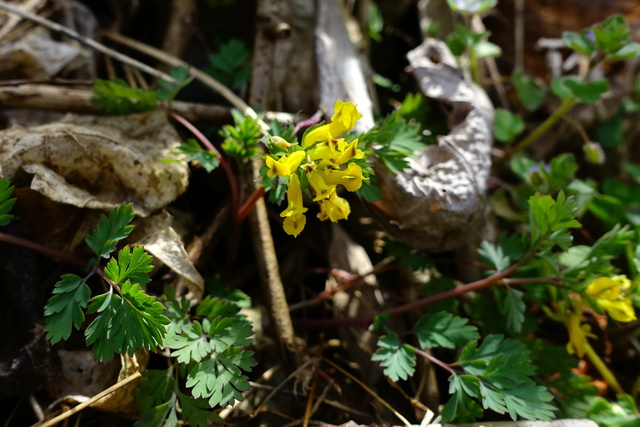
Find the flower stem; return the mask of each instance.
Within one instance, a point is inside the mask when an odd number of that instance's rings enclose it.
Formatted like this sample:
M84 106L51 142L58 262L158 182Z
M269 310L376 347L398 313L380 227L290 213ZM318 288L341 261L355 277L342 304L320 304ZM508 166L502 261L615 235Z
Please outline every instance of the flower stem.
M577 96L571 95L565 99L555 112L544 121L527 136L522 140L512 149L507 154L507 158L511 158L517 153L525 149L534 142L536 141L550 130L553 125L563 118L570 109L577 101Z
M613 374L604 362L591 346L585 338L584 343L584 347L585 353L597 370L599 371L603 378L611 387L617 394L625 394L622 388Z

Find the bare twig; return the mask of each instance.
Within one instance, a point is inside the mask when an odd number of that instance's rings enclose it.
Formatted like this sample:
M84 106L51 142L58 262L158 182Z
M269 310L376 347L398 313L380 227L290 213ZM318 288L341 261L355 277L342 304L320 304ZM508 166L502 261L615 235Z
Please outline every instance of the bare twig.
M0 41L6 36L18 25L20 21L20 17L16 15L9 15L9 16L6 22L0 30ZM41 7L45 0L27 0L22 3L23 9L31 11Z
M92 39L82 35L73 30L19 7L2 0L0 0L0 9L13 13L47 28L65 35L93 49L122 62L137 68L155 77L173 84L178 84L172 77L153 68L141 62L122 54L99 43Z
M86 401L81 403L70 410L63 413L45 422L36 424L32 427L48 427L53 426L77 413L120 388L137 379L142 377L141 372L136 372L127 377L105 390L92 397Z
M42 84L25 84L6 86L0 85L0 107L5 108L45 109L55 111L72 112L84 114L100 114L104 112L90 101L94 95L90 90L77 88L73 88ZM177 101L173 101L170 105L171 109L188 120L194 122L228 123L231 119L230 108L224 106Z

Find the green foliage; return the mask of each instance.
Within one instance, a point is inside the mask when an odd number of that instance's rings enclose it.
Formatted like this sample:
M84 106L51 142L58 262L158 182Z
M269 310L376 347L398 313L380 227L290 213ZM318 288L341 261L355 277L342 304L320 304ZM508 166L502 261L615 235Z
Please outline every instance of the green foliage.
M468 49L473 49L474 52L477 58L490 57L495 57L500 56L502 52L500 47L486 40L490 34L489 32L477 33L469 30L465 27L459 24L456 28L456 32L449 35L446 41L449 48L454 55L460 56Z
M150 111L156 109L160 101L171 102L182 88L189 84L192 79L189 70L185 67L177 67L170 72L170 76L177 82L174 84L163 81L160 84L160 88L151 88L147 90L131 87L123 80L113 78L109 80L103 80L97 79L92 88L94 96L91 100L92 103L102 109L106 114L119 115Z
M181 419L193 426L201 427L223 422L220 418L210 407L204 399L196 399L180 392L174 376L174 369L170 368L166 370L147 370L143 372L143 380L138 391L138 398L141 402L141 418L134 424L138 427L153 427L161 425L179 425L176 407L179 403Z
M117 115L155 110L157 103L160 99L156 91L146 91L142 89L129 87L127 83L120 79L101 80L97 79L92 89L95 96L92 98L92 102L106 113Z
M155 300L156 298L145 294L137 283L133 284L128 280L121 286L121 296L113 293L113 287L106 293L92 298L87 310L88 314L98 313L98 315L85 331L86 339L88 346L94 344L94 354L99 361L107 361L113 359L114 353L134 355L135 351L142 348L151 350L164 344L165 326L170 320L163 314L165 310L163 305Z
M368 37L375 41L379 43L382 39L381 33L384 28L384 21L381 13L379 8L376 3L371 3L368 8L367 31Z
M516 89L518 97L524 108L530 111L536 110L541 104L546 94L544 89L531 78L524 75L519 70L515 70L512 74L512 81Z
M45 308L45 329L48 339L53 343L68 339L73 328L80 329L85 319L84 308L87 314L98 314L85 331L87 345L93 345L94 356L101 361L111 360L115 353L132 355L138 349L150 350L162 345L169 319L163 314L166 308L153 297L146 294L140 286L149 282L148 274L153 268L151 264L152 258L140 246L132 250L127 246L118 253L117 257L111 258L104 269L104 277L110 284L107 292L91 298L91 291L86 281L99 270L93 268L90 274L83 278L73 274L67 274L56 284L51 298ZM119 241L127 237L134 226L128 224L134 218L131 204L123 204L110 212L108 216L102 215L94 232L86 238L86 242L98 258L109 258Z
M134 227L129 224L135 215L131 204L123 204L118 207L109 213L109 216L101 215L97 228L84 240L94 253L100 257L107 258L115 249L117 242L127 237Z
M16 198L10 199L14 189L11 185L9 180L5 178L0 178L0 226L4 226L8 224L12 220L13 216L9 213L15 204Z
M235 90L242 88L250 79L251 69L249 62L251 53L242 41L236 39L232 39L221 46L218 52L210 56L209 60L210 65L203 70L224 85Z
M520 333L522 329L525 319L524 313L526 309L526 305L523 299L523 292L512 288L501 289L497 288L493 288L494 296L496 301L496 305L500 313L506 320L505 326L507 331L512 335Z
M433 266L433 262L426 253L409 247L395 240L385 239L384 243L384 247L388 254L399 259L402 266L409 268L414 271L417 271L429 268Z
M176 150L169 153L175 158L169 158L162 160L165 162L181 162L179 161L191 162L196 165L204 168L207 172L211 172L219 166L219 160L218 155L215 151L205 150L193 139L189 139L185 142L180 144Z
M552 419L555 407L549 403L553 397L544 387L536 386L530 377L535 373L528 350L522 343L496 335L490 335L484 339L479 347L477 341L472 341L464 347L457 363L470 378L458 379L455 385L449 386L458 394L453 402L448 403L443 410L443 422L449 422L456 417L455 407L472 408L468 400L481 399L483 407L502 414L508 412L512 419L520 418L546 420ZM449 380L453 383L455 376ZM448 408L451 404L454 408Z
M401 343L397 335L393 332L389 332L389 334L380 338L377 343L378 348L372 357L372 361L378 361L384 369L384 373L394 382L400 379L406 379L414 374L416 361L415 352L415 348L407 344Z
M163 101L170 102L175 98L179 91L188 85L193 79L188 68L182 66L171 69L170 75L178 84L174 84L164 81L160 81L160 88L158 91L158 98Z
M504 109L497 109L495 117L493 133L496 139L501 142L512 142L515 138L517 136L524 131L525 127L524 122L520 117Z
M438 313L426 314L420 318L413 328L418 337L420 347L429 349L435 347L450 348L460 347L469 342L479 338L476 326L468 325L468 319L466 319L443 312Z
M572 96L576 97L579 102L592 103L596 102L601 99L602 95L609 90L609 82L605 79L599 79L587 82L583 82L581 78L577 76L567 76L563 77L557 77L552 80L551 88L554 94L562 99L566 99Z
M259 123L253 118L245 115L234 109L232 113L235 125L226 125L221 129L220 134L223 138L222 149L231 157L240 162L248 162L254 157L260 154L260 150L258 147L260 137L262 136Z
M54 296L50 299L45 307L45 320L44 329L47 333L46 338L53 344L69 338L72 330L72 326L79 330L82 325L85 318L83 310L88 304L90 297L90 289L83 279L73 274L67 274L62 276L61 280L57 282L53 291Z
M551 196L536 194L529 199L530 213L530 222L532 246L544 243L544 239L548 239L547 243L551 245L556 244L566 251L570 245L572 239L568 230L571 228L580 228L581 224L575 219L575 204L571 198L567 198L563 192L560 192L555 201Z
M601 427L637 427L640 423L638 416L638 409L632 397L628 395L624 396L619 396L617 402L610 402L601 397L596 397L591 400L586 416L597 423Z
M380 121L370 130L359 137L359 144L374 155L393 173L399 173L407 167L408 163L407 158L414 157L416 152L424 150L425 146L421 141L420 135L421 131L420 125L414 121L407 121L396 111Z

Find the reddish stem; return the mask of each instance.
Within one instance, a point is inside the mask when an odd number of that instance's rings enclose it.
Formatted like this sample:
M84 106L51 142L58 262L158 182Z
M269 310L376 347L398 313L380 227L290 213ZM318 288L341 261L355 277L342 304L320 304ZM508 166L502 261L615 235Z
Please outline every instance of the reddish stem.
M423 357L436 365L441 367L449 372L453 375L457 375L455 371L446 363L440 360L420 349L419 348L415 348L416 354L417 354Z
M480 290L493 285L502 284L502 279L508 276L531 259L534 256L536 248L533 248L522 258L505 270L494 274L484 279L464 285L433 295L401 305L392 309L388 310L389 315L393 316L405 313L412 310L433 304L449 298L460 296L466 293ZM349 318L313 319L292 319L295 326L314 327L327 327L358 326L366 329L374 320L375 316L361 316L363 317Z
M242 221L251 211L257 202L265 193L265 187L261 186L254 191L251 195L238 210L236 216L238 221Z
M217 154L218 159L228 178L231 191L231 199L234 222L238 222L239 200L239 191L237 182L231 166L216 148L202 132L201 132L191 123L183 117L174 111L168 110L168 114L188 129L200 142L206 149Z
M4 233L0 233L0 241L2 241L20 246L30 249L42 254L66 263L83 266L87 263L84 260L74 256L60 252L29 240L14 236Z

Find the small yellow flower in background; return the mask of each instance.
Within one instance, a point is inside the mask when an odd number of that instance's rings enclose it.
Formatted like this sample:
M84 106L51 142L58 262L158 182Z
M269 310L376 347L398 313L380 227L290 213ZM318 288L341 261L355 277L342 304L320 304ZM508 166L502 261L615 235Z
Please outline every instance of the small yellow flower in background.
M277 159L271 156L266 156L265 163L268 168L267 177L290 177L287 193L288 206L280 215L284 218L283 227L286 233L296 236L301 232L307 222L304 213L308 209L304 207L300 179L306 176L314 201L320 205L319 220L336 221L347 218L351 211L348 201L337 195L338 186L342 186L349 192L357 191L362 185L364 178L361 167L351 160L364 158L364 152L357 148L358 139L348 142L339 137L342 133L351 130L362 116L354 104L338 100L334 107L334 113L330 123L319 126L306 133L301 144L303 150L291 152ZM280 137L275 136L268 138L272 145L287 151L294 145Z
M631 287L631 281L624 275L618 275L610 278L604 277L599 278L590 283L586 289L586 294L595 300L596 304L609 315L612 319L622 322L629 322L637 319L632 302L628 295L628 291Z

